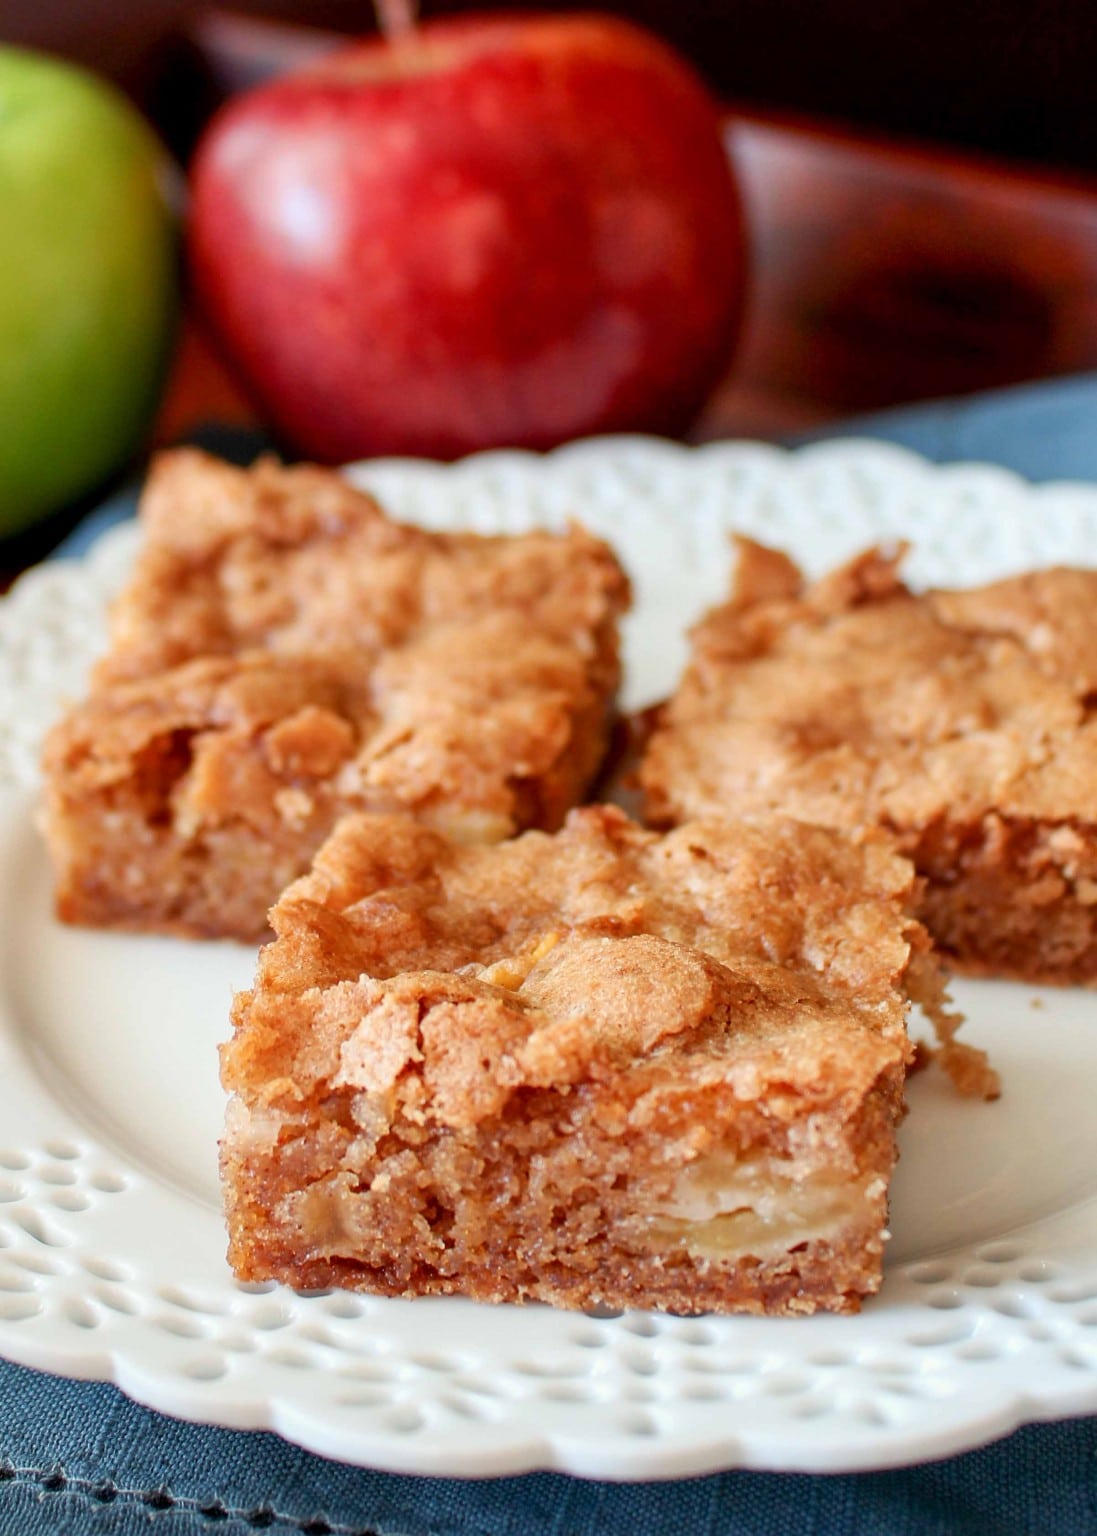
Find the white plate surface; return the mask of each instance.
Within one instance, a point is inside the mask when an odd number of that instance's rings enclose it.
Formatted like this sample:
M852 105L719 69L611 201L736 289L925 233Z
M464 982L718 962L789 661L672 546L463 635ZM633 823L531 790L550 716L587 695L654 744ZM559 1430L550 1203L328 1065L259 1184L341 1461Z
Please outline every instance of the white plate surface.
M107 536L88 559L34 570L0 606L0 1353L34 1367L113 1380L137 1399L180 1417L269 1429L327 1455L398 1471L477 1475L550 1467L606 1478L669 1477L733 1466L835 1470L888 1466L956 1452L1031 1420L1097 1409L1097 997L996 983L957 985L972 1041L989 1048L1005 1082L999 1105L963 1104L932 1071L911 1083L884 1289L859 1317L780 1320L573 1315L539 1307L493 1309L455 1300L408 1302L237 1286L226 1268L214 1152L221 1112L214 1045L223 1034L231 989L248 981L254 954L240 947L63 930L50 916L48 867L33 825L39 740L64 700L77 696L102 637L105 605L131 562L136 533L129 526ZM902 450L852 441L787 453L746 443L691 450L639 439L605 439L549 455L488 454L452 467L385 461L352 471L399 515L443 527L515 530L576 515L615 542L634 574L638 603L627 627L628 704L644 704L670 690L685 654L684 628L725 587L730 527L771 539L817 570L876 539L912 537L914 580L962 584L1057 560L1091 564L1097 544L1097 489L1063 485L1036 489L990 467L933 468Z

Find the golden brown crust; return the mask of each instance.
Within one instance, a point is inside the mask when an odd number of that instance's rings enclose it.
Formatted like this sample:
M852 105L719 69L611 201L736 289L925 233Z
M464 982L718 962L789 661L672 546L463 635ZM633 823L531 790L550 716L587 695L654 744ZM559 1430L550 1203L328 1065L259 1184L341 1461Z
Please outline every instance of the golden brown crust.
M434 533L390 520L374 500L334 472L308 465L285 467L269 459L244 472L194 449L161 454L153 465L140 510L146 539L131 580L112 612L111 647L97 674L102 682L156 674L187 660L259 649L284 654L371 657L440 627L504 612L524 617L528 628L591 653L601 630L627 606L627 581L608 547L575 525L563 536L538 530L516 537Z
M424 827L376 817L346 818L317 855L311 872L289 888L270 916L278 941L261 952L260 969L279 965L299 933L294 911L301 903L322 911L327 933L342 935L372 976L419 968L427 956L447 969L508 959L557 929L595 923L615 935L653 933L690 943L716 958L763 953L772 964L817 972L870 999L891 984L906 962L908 940L894 925L893 907L913 900L913 872L882 833L855 839L774 817L759 822L720 820L679 828L664 836L646 830L612 807L597 806L572 812L556 836L533 832L496 847L460 847ZM416 917L397 949L387 891Z
M53 731L46 748L48 834L59 874L58 912L73 922L255 937L280 889L302 871L341 811L357 809L406 810L468 839L496 839L528 825L555 827L598 771L619 671L616 624L628 596L626 579L609 549L580 530L496 538L436 535L390 522L375 503L329 471L262 464L248 473L187 450L158 460L142 507L147 539L131 582L114 610L112 650L100 665L93 694Z
M459 847L419 824L387 816L348 817L271 914L277 937L261 954L255 989L238 997L222 1072L232 1098L222 1158L234 1266L243 1277L346 1284L398 1294L458 1291L484 1298L754 1310L848 1309L878 1284L886 1201L906 1059L904 976L922 932L908 916L914 871L879 834L857 840L789 822L690 824L660 838L605 806L573 812L555 837L533 832L493 848ZM712 1168L745 1183L713 1230L734 1229L738 1249L706 1254L689 1235L715 1196L702 1180L683 1209L683 1184ZM754 1253L741 1225L757 1204L767 1247ZM801 1224L782 1237L791 1209Z
M897 575L902 552L869 551L811 587L794 581L787 561L780 584L751 573L774 568L772 553L746 545L745 569L730 600L695 629L691 662L649 745L640 773L650 817L660 826L732 806L751 815L779 810L826 826L886 826L928 879L926 916L937 939L958 963L1045 980L1092 980L1097 974L1097 885L1097 718L1093 713L1097 619L1097 571L1050 569L972 590L911 594Z

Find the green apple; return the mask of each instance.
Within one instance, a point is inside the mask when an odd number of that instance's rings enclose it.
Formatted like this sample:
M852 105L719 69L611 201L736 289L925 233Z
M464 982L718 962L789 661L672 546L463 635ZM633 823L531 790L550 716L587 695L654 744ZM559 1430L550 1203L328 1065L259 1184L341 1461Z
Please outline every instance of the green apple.
M120 94L92 75L44 55L0 46L0 536L12 534L94 486L123 463L139 442L157 402L175 314L177 275L174 216L168 202L170 163L149 127Z

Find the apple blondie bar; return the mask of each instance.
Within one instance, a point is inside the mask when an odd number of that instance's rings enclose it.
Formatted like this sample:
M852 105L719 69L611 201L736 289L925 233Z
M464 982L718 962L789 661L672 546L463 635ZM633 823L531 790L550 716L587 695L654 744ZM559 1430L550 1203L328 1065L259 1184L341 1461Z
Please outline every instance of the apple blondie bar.
M732 597L694 630L692 659L650 742L640 771L649 818L658 826L725 811L760 815L774 810L832 827L883 826L894 835L925 881L919 913L949 963L964 970L1048 983L1097 983L1097 571L1058 568L1033 572L975 589L911 593L898 575L903 551L871 550L811 586L787 557L743 540Z
M57 872L57 911L66 922L249 939L264 932L267 910L288 882L302 873L341 813L355 809L409 812L464 840L496 840L528 826L554 828L585 791L602 761L618 674L617 621L628 600L628 581L609 548L580 529L499 537L432 533L390 521L371 498L330 471L265 463L245 472L193 451L164 455L154 468L143 502L144 545L131 580L113 610L110 649L96 670L90 696L53 730L45 753L47 834Z
M916 875L883 834L849 835L785 820L692 822L664 835L645 830L612 807L574 810L556 835L533 831L495 847L459 845L407 817L348 816L271 912L276 938L261 952L254 989L235 998L233 1039L223 1048L222 1077L230 1096L221 1160L233 1266L239 1278L404 1295L459 1293L482 1300L777 1313L854 1310L878 1285L909 1044L904 1021L909 996L938 992L928 935L910 914Z

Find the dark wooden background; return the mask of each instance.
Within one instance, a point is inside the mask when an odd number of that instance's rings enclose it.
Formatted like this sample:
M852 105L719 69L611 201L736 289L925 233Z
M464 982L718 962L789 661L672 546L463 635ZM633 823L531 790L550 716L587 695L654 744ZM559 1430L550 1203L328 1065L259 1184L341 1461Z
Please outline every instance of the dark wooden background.
M1060 166L1097 170L1097 4L1092 0L597 0L598 6L650 24L694 59L723 97L761 109L794 110L860 126ZM180 57L204 7L186 0L0 0L0 39L64 51L110 72L166 121L177 148L185 147L202 95L180 69ZM371 0L232 0L233 10L357 33L371 25ZM463 0L422 0L425 15L475 8ZM510 0L508 8L565 9L546 0ZM476 8L491 9L492 0L476 0Z

